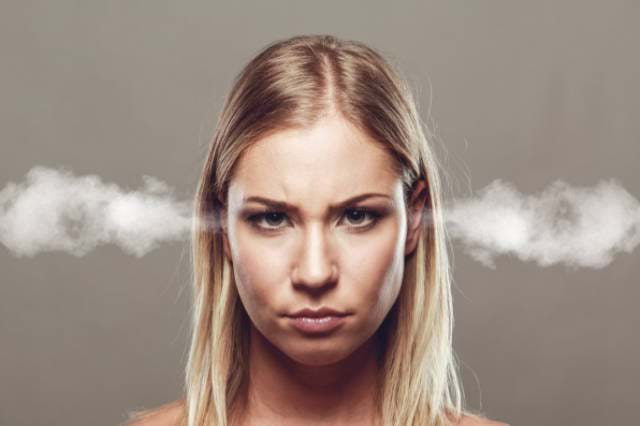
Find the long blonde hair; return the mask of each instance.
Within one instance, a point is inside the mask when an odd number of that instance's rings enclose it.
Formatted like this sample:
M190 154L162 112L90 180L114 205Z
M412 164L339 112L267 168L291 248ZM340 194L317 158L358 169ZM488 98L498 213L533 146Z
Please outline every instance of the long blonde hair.
M359 42L343 40L327 35L307 35L276 41L265 48L247 64L236 78L219 117L199 181L195 201L196 220L220 222L230 180L240 156L254 142L272 132L311 126L331 108L382 146L395 160L395 167L405 187L405 202L416 181L426 180L428 192L420 241L406 261L402 287L395 305L383 324L385 340L380 397L380 414L383 425L451 425L463 416L463 396L452 346L453 318L449 258L441 215L441 185L436 161L423 129L414 99L405 80L378 52ZM186 373L186 419L189 426L204 425L229 426L231 409L240 401L247 378L248 319L237 293L231 265L224 255L222 233L193 226L193 331Z

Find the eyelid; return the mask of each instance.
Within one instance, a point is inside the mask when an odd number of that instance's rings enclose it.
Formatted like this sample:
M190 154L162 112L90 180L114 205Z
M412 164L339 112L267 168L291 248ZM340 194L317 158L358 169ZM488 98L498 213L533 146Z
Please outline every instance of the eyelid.
M357 211L369 216L370 218L368 225L347 225L348 227L357 230L365 230L375 225L386 213L386 209L379 209L363 206L350 206L343 209L340 216L344 217L345 213L351 211ZM255 227L261 231L270 232L276 232L285 227L283 226L279 226L270 228L261 226L257 224L260 221L265 218L266 215L271 214L279 214L285 216L286 220L290 220L287 215L286 211L271 208L267 207L256 213L250 214L247 215L247 220Z

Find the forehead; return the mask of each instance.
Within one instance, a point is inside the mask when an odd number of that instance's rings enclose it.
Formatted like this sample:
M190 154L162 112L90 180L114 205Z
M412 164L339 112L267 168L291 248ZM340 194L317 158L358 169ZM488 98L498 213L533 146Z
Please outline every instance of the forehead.
M241 192L243 196L256 195L270 196L280 199L290 199L301 193L313 194L317 197L342 198L371 190L391 193L401 183L393 168L393 158L379 145L365 134L345 120L337 116L329 116L319 121L315 126L304 129L294 129L277 132L254 143L242 155L230 184L230 191Z

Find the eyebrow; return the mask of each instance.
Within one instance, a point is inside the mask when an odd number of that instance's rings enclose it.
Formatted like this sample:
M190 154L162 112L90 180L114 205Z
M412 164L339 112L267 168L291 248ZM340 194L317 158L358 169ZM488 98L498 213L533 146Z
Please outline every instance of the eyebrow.
M289 211L298 212L299 210L297 207L283 201L274 200L258 196L251 196L243 199L244 203L253 202L257 202L269 206L270 208ZM378 197L385 198L392 201L392 197L382 193L364 193L342 201L334 205L330 205L329 210L331 212L335 212L341 210L347 206L364 200L370 198Z

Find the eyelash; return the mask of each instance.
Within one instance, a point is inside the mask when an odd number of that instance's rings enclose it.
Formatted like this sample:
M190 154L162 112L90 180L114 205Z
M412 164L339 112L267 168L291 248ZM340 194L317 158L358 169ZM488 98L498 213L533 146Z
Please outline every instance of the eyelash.
M348 227L361 231L368 229L374 226L383 215L382 213L366 208L348 208L345 212L349 213L358 212L365 215L368 215L371 219L370 223L364 226L360 225L361 226L348 225ZM276 210L267 209L260 213L249 216L247 219L254 227L262 231L269 232L277 232L284 227L280 226L271 228L258 225L258 223L268 215L273 214L283 215L283 212Z

